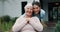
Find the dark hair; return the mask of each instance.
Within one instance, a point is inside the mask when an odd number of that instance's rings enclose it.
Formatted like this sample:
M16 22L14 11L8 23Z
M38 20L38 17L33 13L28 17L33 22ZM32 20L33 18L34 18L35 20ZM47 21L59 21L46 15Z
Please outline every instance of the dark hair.
M32 5L36 5L40 7L41 6L40 3L41 2L35 1L32 3Z

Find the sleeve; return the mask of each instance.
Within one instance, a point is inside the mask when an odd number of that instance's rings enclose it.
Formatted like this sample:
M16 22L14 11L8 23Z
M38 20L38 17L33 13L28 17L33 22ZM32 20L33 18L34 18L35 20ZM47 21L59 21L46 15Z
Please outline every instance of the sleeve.
M45 12L42 8L40 14L42 16L40 16L42 20L45 16Z
M13 25L12 30L13 32L17 32L21 30L22 26L23 28L26 23L27 22L23 19L17 19L15 24Z
M42 25L37 17L34 17L36 18L32 18L30 21L30 25L31 24L33 28L39 32L43 31L43 25Z

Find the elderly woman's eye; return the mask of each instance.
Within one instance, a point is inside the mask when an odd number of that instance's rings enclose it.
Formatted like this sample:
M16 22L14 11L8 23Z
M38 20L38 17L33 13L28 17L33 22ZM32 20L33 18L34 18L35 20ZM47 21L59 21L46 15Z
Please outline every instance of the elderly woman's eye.
M27 9L29 9L28 7Z

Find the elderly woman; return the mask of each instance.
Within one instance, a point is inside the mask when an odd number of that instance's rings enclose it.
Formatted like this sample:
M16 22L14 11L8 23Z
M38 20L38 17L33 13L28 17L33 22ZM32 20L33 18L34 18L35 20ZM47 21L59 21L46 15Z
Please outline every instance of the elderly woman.
M33 9L32 4L28 3L24 8L25 9L25 13L23 17L23 15L21 16L17 19L15 24L13 25L12 30L14 32L37 32L35 31L41 32L43 30L43 26L42 25L37 17L32 17L32 15Z

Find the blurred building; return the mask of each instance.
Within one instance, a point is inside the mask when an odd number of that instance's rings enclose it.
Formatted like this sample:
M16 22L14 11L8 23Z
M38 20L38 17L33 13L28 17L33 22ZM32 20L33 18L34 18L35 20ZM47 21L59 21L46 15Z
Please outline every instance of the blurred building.
M24 13L24 7L28 2L31 3L35 0L0 0L0 16L7 15L11 16L12 17L18 17ZM60 12L60 0L36 0L34 1L39 1L41 4L42 10L43 8L46 12L46 14L44 19L45 21L54 22L58 22L56 21L60 20L60 14L59 16Z

